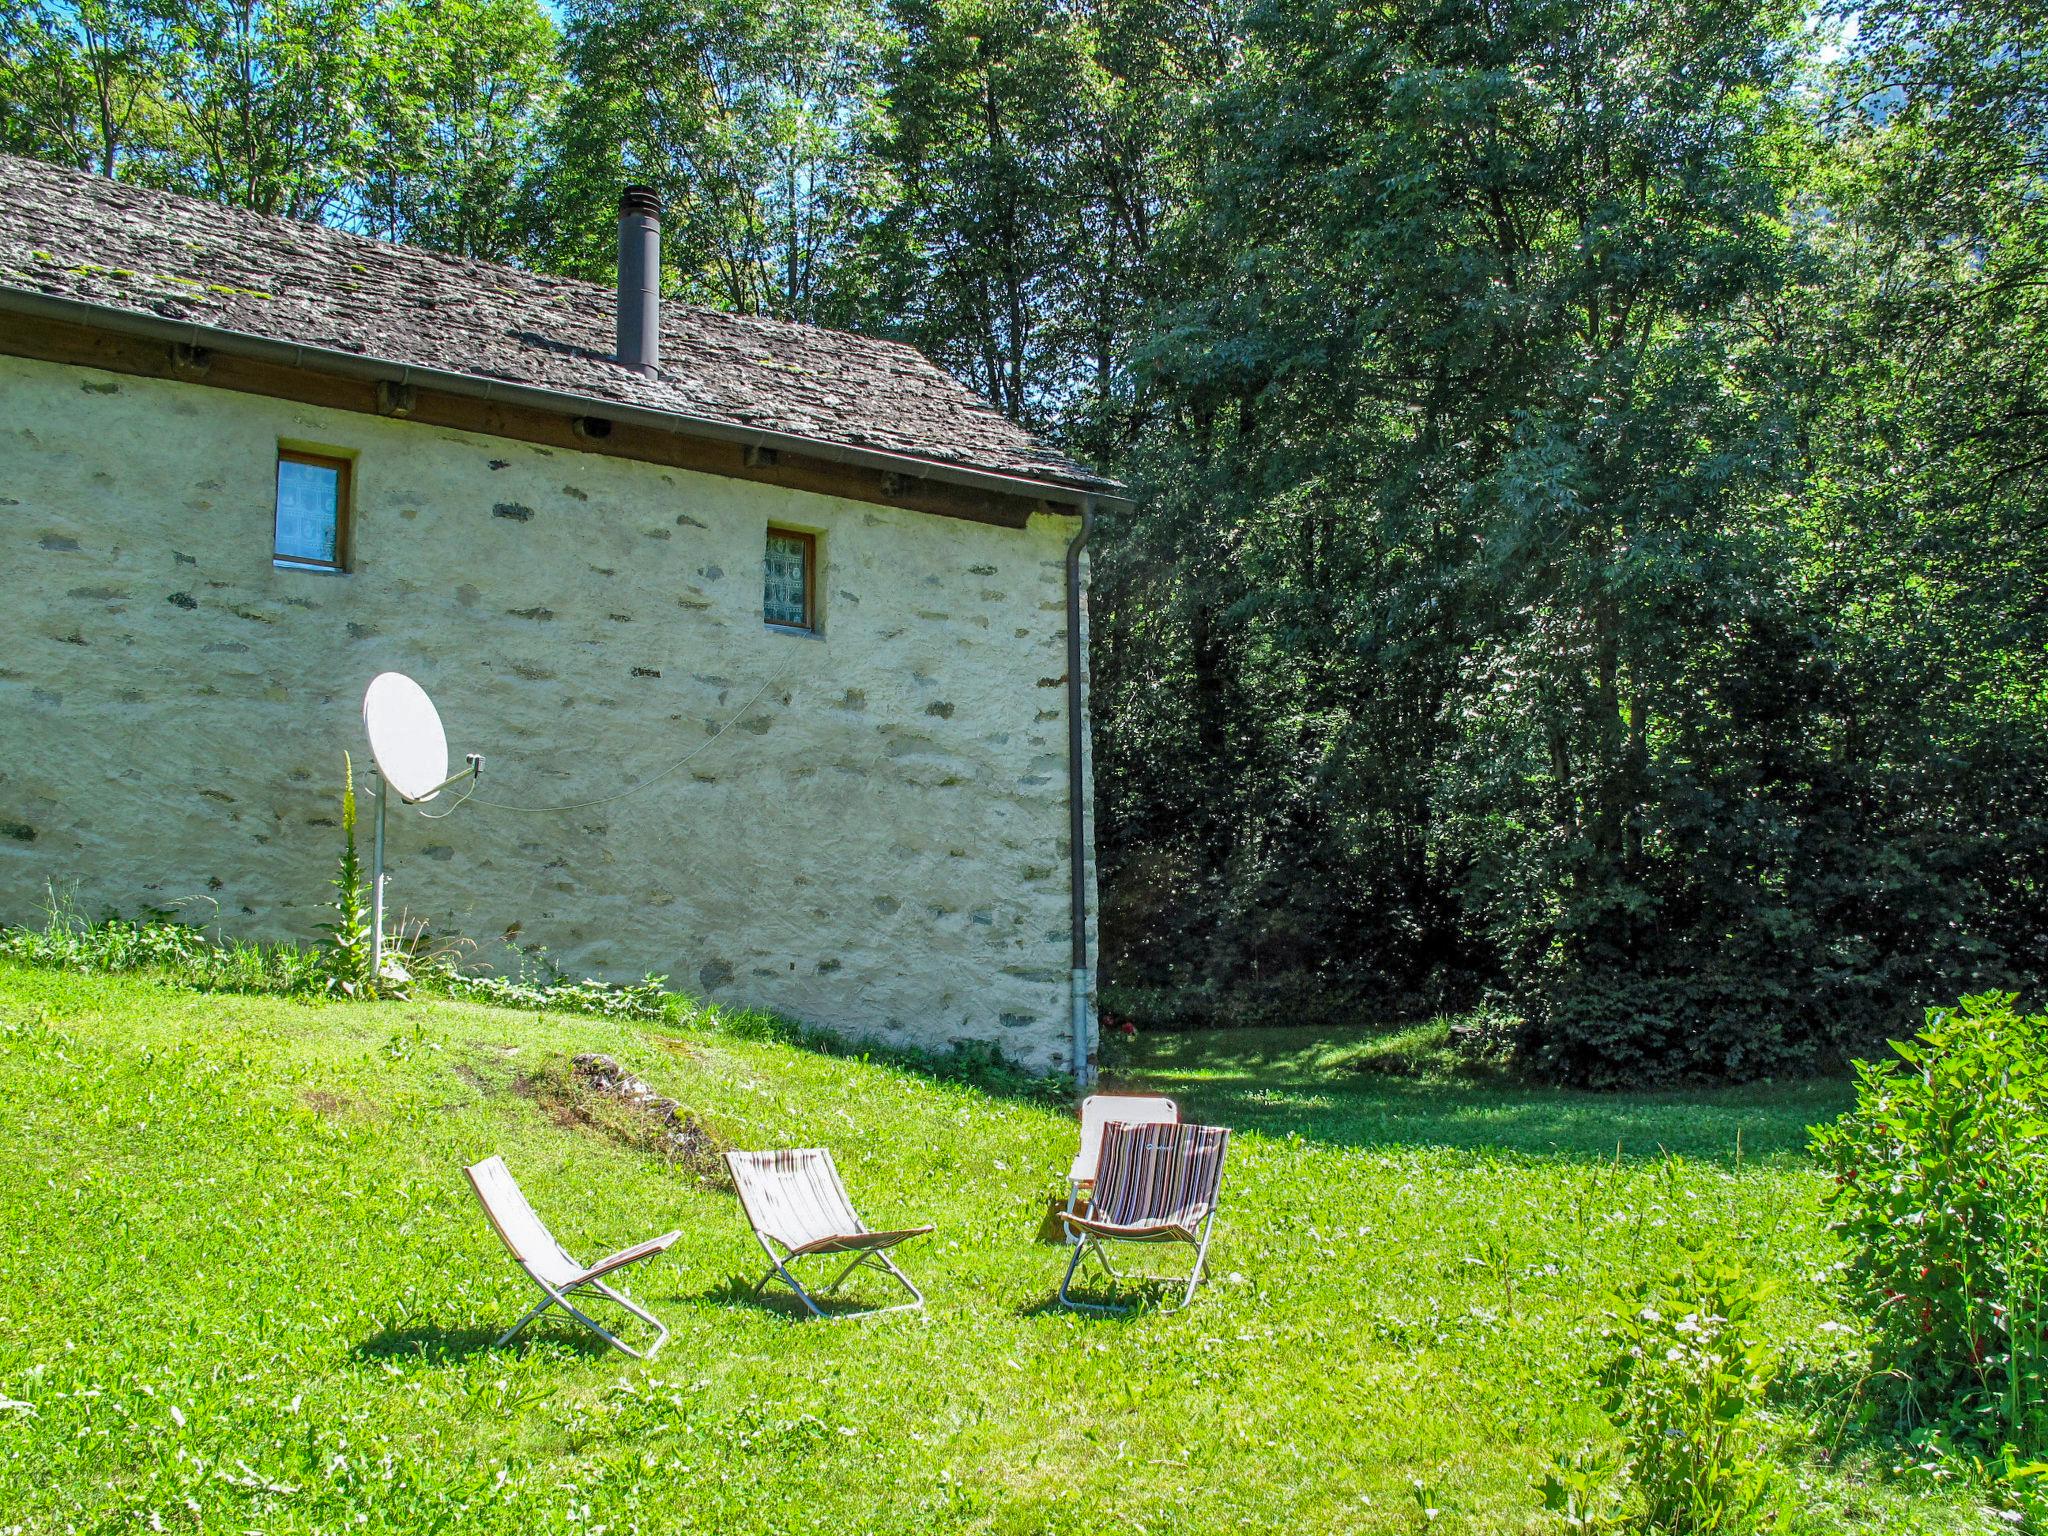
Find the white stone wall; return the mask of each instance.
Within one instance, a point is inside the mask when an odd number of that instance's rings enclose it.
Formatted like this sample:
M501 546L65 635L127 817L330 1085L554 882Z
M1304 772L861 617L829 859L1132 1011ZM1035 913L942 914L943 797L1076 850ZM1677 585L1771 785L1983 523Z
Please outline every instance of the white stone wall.
M489 761L478 797L442 822L394 812L389 852L392 909L502 970L518 964L505 941L541 946L568 971L617 979L665 972L679 989L901 1044L983 1040L1040 1069L1069 1066L1063 553L1075 521L1043 516L1019 531L185 384L0 357L0 920L31 921L52 884L92 913L162 904L241 936L310 936L330 892L343 750L365 766L359 695L378 670L410 672L438 699L454 756L481 750ZM352 571L344 576L273 568L274 461L280 443L356 456ZM797 636L762 624L761 548L770 521L818 533L823 635ZM627 799L560 813L500 810L599 800L696 751L685 767Z

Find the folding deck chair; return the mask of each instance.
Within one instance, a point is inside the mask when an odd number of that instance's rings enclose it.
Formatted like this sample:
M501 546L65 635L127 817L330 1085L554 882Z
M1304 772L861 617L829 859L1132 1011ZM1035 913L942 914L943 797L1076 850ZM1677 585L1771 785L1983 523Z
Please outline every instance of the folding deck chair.
M661 1322L622 1293L603 1283L603 1276L666 1250L681 1236L678 1230L621 1250L586 1268L568 1255L540 1221L500 1157L494 1155L464 1170L492 1225L519 1266L546 1293L543 1299L496 1340L492 1348L501 1347L550 1307L557 1305L614 1347L637 1359L652 1359L669 1336ZM568 1299L577 1293L593 1293L608 1299L658 1329L658 1336L644 1353L633 1349L589 1317Z
M1116 1315L1132 1308L1075 1301L1069 1289L1084 1258L1092 1256L1112 1282L1127 1279L1109 1263L1104 1245L1115 1242L1146 1244L1186 1243L1196 1250L1181 1302L1162 1311L1176 1311L1190 1303L1205 1272L1206 1256L1215 1218L1229 1133L1226 1128L1186 1124L1130 1124L1113 1122L1104 1126L1093 1198L1087 1215L1062 1214L1061 1220L1077 1240L1057 1297L1063 1308Z
M872 1268L890 1275L911 1295L912 1301L840 1316L867 1317L895 1311L920 1309L926 1304L920 1291L888 1257L886 1250L911 1238L931 1233L933 1226L878 1232L869 1230L854 1212L828 1149L819 1148L760 1152L729 1151L725 1155L745 1213L772 1266L752 1290L757 1299L772 1280L781 1279L815 1318L827 1316L791 1271L800 1259L852 1253L853 1257L817 1295L828 1296L858 1268ZM776 1244L785 1251L778 1258Z
M1082 1101L1080 1113L1081 1140L1068 1176L1069 1190L1066 1213L1075 1213L1083 1191L1091 1193L1095 1182L1104 1126L1114 1122L1129 1124L1177 1124L1180 1118L1178 1106L1171 1098L1110 1095L1091 1095ZM1078 1240L1069 1231L1068 1241Z

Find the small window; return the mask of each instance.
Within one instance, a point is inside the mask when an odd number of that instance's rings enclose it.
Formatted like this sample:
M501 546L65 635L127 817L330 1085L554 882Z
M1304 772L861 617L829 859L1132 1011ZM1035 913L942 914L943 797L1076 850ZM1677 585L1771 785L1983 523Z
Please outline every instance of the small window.
M350 495L351 466L348 460L289 450L280 450L277 469L274 563L284 567L341 570L346 568L348 511Z
M768 624L789 629L812 630L817 629L815 595L816 538L813 534L770 527L767 533L765 561L764 618Z

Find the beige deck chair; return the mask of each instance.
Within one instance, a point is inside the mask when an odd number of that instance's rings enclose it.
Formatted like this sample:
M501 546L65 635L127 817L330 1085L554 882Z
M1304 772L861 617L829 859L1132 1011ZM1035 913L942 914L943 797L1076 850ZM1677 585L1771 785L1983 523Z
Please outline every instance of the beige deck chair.
M1180 1118L1179 1107L1171 1098L1112 1095L1091 1095L1082 1101L1080 1113L1081 1134L1079 1147L1068 1174L1069 1190L1066 1213L1074 1213L1084 1192L1092 1194L1104 1128L1109 1123L1142 1124L1176 1124ZM1069 1240L1076 1240L1069 1232Z
M817 1295L828 1296L858 1268L869 1267L892 1276L914 1298L909 1302L841 1315L863 1317L924 1307L924 1296L890 1259L885 1251L908 1239L930 1233L933 1226L878 1232L869 1230L853 1210L828 1149L819 1148L760 1152L729 1151L725 1155L746 1215L772 1265L752 1291L756 1298L776 1278L786 1284L814 1317L827 1316L791 1271L801 1259L851 1253L853 1257Z
M1206 1256L1217 1209L1229 1132L1226 1128L1186 1124L1129 1124L1112 1122L1104 1127L1094 1195L1087 1216L1063 1214L1061 1219L1078 1240L1059 1289L1059 1304L1075 1310L1115 1314L1129 1308L1075 1301L1069 1289L1084 1258L1093 1257L1113 1282L1139 1278L1120 1274L1108 1261L1104 1245L1116 1242L1145 1244L1186 1243L1196 1250L1181 1301L1163 1312L1188 1306L1205 1272Z
M602 1277L667 1249L681 1236L678 1230L621 1250L586 1268L569 1256L540 1221L500 1157L495 1155L465 1169L490 1222L519 1266L546 1293L544 1298L495 1341L493 1348L501 1347L550 1307L557 1305L620 1351L638 1359L652 1359L669 1336L665 1325L622 1293L603 1283ZM657 1329L659 1335L644 1353L634 1350L576 1307L568 1297L578 1293L594 1293L616 1303Z

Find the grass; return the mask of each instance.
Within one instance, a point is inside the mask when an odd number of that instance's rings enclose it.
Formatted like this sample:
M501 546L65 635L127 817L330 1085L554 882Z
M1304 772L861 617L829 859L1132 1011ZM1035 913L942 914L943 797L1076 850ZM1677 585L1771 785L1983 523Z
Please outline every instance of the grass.
M1358 1047L1285 1031L1145 1038L1126 1048L1115 1075L1237 1127L1213 1265L1218 1279L1186 1314L1088 1321L1049 1308L1063 1254L1032 1239L1071 1153L1072 1123L1056 1111L858 1057L833 1057L708 1026L532 1013L448 1000L325 1005L0 964L0 1396L28 1406L0 1409L0 1532L911 1532L1511 1531L1542 1528L1532 1485L1552 1456L1609 1436L1589 1390L1602 1288L1664 1262L1683 1233L1718 1233L1784 1284L1767 1324L1791 1362L1773 1433L1819 1531L2003 1530L1972 1480L1888 1475L1901 1449L1842 1434L1856 1360L1815 1276L1835 1261L1802 1128L1847 1102L1837 1084L1704 1094L1598 1097L1357 1071ZM938 1223L902 1260L933 1300L929 1316L819 1325L743 1298L761 1263L731 1196L522 1086L581 1050L609 1051L738 1146L830 1143L862 1212L876 1224ZM631 1284L675 1334L652 1365L601 1352L558 1323L509 1351L488 1347L530 1295L477 1212L459 1167L501 1151L570 1250L588 1256L674 1225L684 1238Z

